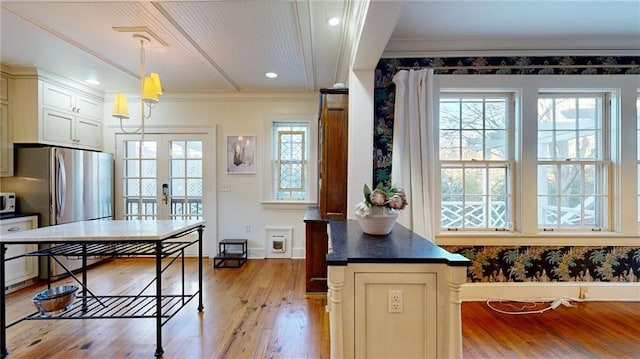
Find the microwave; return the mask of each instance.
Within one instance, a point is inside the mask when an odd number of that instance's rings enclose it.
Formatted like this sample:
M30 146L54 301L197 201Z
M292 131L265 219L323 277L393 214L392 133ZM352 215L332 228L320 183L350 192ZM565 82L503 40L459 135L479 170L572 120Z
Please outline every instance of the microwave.
M16 198L15 193L1 192L0 195L0 213L4 214L5 213L14 213L16 208L15 209L16 203Z

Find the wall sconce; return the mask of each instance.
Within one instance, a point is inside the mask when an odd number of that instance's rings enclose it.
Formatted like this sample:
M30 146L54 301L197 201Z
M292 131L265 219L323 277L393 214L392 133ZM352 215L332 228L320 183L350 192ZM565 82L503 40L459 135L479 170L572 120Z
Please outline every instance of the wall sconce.
M145 42L150 42L150 38L137 34L132 36L140 41L140 92L141 120L140 127L133 131L127 131L123 129L122 119L129 119L129 114L127 101L124 93L116 93L114 99L114 106L112 112L112 116L119 119L122 132L129 134L140 133L144 136L145 123L145 119L149 119L151 115L151 110L159 101L159 96L162 95L162 87L158 73L152 73L148 76L145 76L145 53L144 46ZM149 112L145 115L145 104Z

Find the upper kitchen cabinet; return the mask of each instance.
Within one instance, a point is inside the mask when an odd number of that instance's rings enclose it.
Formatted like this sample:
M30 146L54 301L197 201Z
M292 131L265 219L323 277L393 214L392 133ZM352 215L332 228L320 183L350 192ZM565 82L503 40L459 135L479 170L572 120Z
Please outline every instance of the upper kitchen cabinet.
M10 79L5 73L0 73L0 177L13 176L13 147L11 127L9 119L9 87Z
M12 104L13 112L12 119L14 143L36 143L94 150L103 150L103 99L102 94L54 78L50 76L45 77L38 75L31 76L15 76L11 88L13 100Z
M319 144L319 190L320 216L325 219L343 219L347 217L347 188L348 142L348 89L320 89Z

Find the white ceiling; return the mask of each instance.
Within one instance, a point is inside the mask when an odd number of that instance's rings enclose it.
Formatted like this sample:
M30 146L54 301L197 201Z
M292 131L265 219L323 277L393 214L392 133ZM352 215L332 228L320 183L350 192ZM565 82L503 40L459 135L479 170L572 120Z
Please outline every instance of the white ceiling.
M486 54L573 54L638 56L640 52L640 0L604 1L471 1L418 1L302 0L282 1L264 0L242 1L4 1L0 2L0 63L11 66L34 66L77 81L93 77L102 81L96 88L102 91L136 91L139 85L139 44L130 33L116 32L113 27L147 27L141 31L155 39L146 48L145 72L159 72L166 92L313 92L338 82L347 82L349 65L355 68L373 68L380 57L399 57ZM330 27L325 22L331 15L343 19L339 27ZM263 75L270 70L280 74L276 79L268 79Z

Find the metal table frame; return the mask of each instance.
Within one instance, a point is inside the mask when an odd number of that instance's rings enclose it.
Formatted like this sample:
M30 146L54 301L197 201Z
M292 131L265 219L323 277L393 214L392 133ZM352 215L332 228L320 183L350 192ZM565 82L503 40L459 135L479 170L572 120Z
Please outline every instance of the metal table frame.
M0 287L3 291L0 301L0 357L5 358L9 355L5 330L25 320L93 319L136 318L156 318L156 357L160 357L165 353L162 344L162 327L197 295L199 299L198 311L203 312L202 288L203 276L202 242L204 225L200 224L160 240L115 240L95 242L88 238L86 241L60 242L56 246L12 257L6 258L7 245L26 243L14 241L0 245L0 260L3 270L0 276ZM81 287L81 293L70 308L53 316L42 316L36 311L7 325L6 318L5 273L5 262L26 256L48 257L61 264ZM87 258L96 256L122 257L127 256L155 256L155 277L138 294L111 296L94 294L87 286ZM198 290L190 294L185 293L185 280L184 251L187 247L198 244ZM182 261L182 294L162 295L162 273L172 265L179 257ZM82 258L82 280L78 278L58 261L57 256L69 256ZM198 240L179 242L170 241L197 231ZM144 292L155 282L155 294L145 296ZM166 258L172 258L163 268L161 261ZM48 278L48 287L51 287L51 278ZM34 244L31 240L25 244Z

